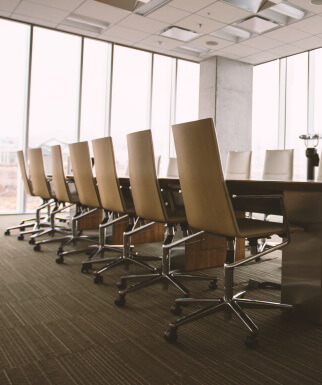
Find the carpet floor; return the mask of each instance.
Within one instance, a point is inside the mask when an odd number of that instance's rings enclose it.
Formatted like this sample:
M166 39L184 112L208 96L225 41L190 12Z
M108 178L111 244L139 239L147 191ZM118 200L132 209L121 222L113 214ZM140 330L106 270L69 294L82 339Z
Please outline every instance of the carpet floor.
M180 328L178 334L179 338L175 346L164 342L163 335L170 321L176 318L168 310L179 293L171 287L165 292L159 284L128 295L126 304L122 309L114 306L114 299L117 295L116 283L121 275L128 274L121 266L104 274L104 282L100 285L93 284L93 273L82 274L79 266L85 255L76 255L65 258L65 263L61 265L55 263L57 244L42 246L42 252L35 253L27 240L18 241L14 230L11 236L2 236L4 228L18 223L22 216L0 216L0 385L47 385L88 385L92 384L125 385L220 385L281 384L293 385L322 384L322 328L299 320L281 321L280 311L262 310L249 311L249 315L260 328L259 345L254 351L246 348L243 342L247 333L236 317L229 322L225 321L221 313ZM280 278L281 258L277 252L267 257L265 262L251 263L247 267L237 268L235 276L236 290L245 288L249 277L278 282ZM210 291L206 282L185 282L193 297L209 297L223 295L222 268L203 271L218 277L219 288L215 291ZM275 290L249 290L247 297L275 301L280 301L280 292ZM159 256L161 249L159 244L150 244L136 247L140 251ZM183 310L187 314L198 307L190 306ZM137 273L143 270L131 267L130 272Z

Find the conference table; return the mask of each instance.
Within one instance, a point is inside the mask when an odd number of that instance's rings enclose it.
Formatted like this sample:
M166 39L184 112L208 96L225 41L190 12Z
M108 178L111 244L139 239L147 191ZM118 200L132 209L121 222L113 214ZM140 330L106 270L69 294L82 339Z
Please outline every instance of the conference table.
M291 234L291 241L289 245L282 250L282 279L281 302L288 303L294 305L295 314L302 318L317 324L322 324L322 182L308 181L280 181L258 180L226 180L227 187L230 194L284 194L289 222L298 226L302 227L304 231Z

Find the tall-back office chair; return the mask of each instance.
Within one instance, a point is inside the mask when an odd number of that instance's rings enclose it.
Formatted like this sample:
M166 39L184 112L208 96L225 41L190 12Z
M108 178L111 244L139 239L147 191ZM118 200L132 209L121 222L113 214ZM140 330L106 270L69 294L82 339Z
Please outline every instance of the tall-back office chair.
M234 240L240 237L249 239L269 236L273 234L279 234L285 238L281 243L270 250L271 251L277 250L287 245L290 240L289 231L283 196L241 196L234 198L235 204L241 201L249 205L263 201L264 205L281 207L284 223L267 222L245 218L236 218L232 201L227 190L223 175L215 131L212 119L206 119L197 121L174 125L173 131L178 163L180 182L189 225L194 228L217 235L225 237L227 241L227 257L231 258L231 254L235 253L234 246ZM177 339L177 331L178 327L212 314L224 311L228 319L233 313L239 318L250 333L245 342L248 347L255 347L257 343L258 328L246 313L243 308L273 308L290 310L292 306L284 304L253 300L244 298L245 292L233 293L234 284L233 280L234 268L242 266L261 255L266 255L269 251L264 252L251 256L239 261L226 262L224 266L224 278L225 286L223 298L203 299L177 299L175 304L179 307L184 304L193 303L206 304L205 308L194 312L170 324L170 328L165 334L165 339L173 344ZM164 246L166 248L172 247L180 242L175 242L171 245Z
M230 151L228 154L226 169L225 175L225 179L249 179L250 177L251 163L252 151Z
M293 148L288 150L266 150L265 160L264 164L264 168L262 178L266 180L292 180L293 174L293 162L294 152Z
M112 138L105 137L98 139L92 141L93 147L97 185L100 197L102 208L108 213L109 219L106 223L101 224L99 228L99 246L91 256L93 259L96 255L101 254L106 250L115 249L118 251L121 249L121 256L104 259L100 259L92 262L84 261L82 265L82 271L86 271L86 269L94 263L108 262L108 264L98 271L95 272L94 283L101 283L103 280L102 273L122 264L126 266L132 264L154 271L154 267L141 260L136 259L136 254L131 252L131 235L128 234L135 226L136 215L130 188L121 188L120 182L117 176ZM107 245L105 242L105 229L110 226L126 220L130 221L123 237L123 245Z
M151 130L146 130L133 133L127 135L128 150L129 156L129 171L132 194L136 212L139 217L143 219L152 221L152 223L159 222L164 223L166 227L166 231L164 244L172 243L176 225L180 223L183 230L187 230L185 212L183 207L179 207L175 208L165 204L162 197L161 190L157 177L155 164ZM162 256L161 270L154 273L121 277L118 287L122 288L126 287L126 281L131 280L142 280L144 281L133 285L127 289L119 292L119 296L115 300L115 304L122 307L125 303L125 296L130 292L136 291L160 282L164 284L166 290L169 282L182 292L185 296L189 296L189 292L186 287L181 284L180 279L193 279L210 280L210 277L185 274L171 270L171 259L168 254ZM216 278L212 277L212 282L216 284ZM143 225L139 229L145 229L147 225ZM162 188L167 189L167 185Z
M62 156L61 145L55 145L51 147L51 159L52 163L51 167L52 171L52 181L54 188L55 198L58 202L63 204L63 207L55 209L54 215L62 211L70 208L71 206L76 205L76 215L80 214L80 207L76 189L74 185L71 180L67 183L64 171ZM53 242L61 242L61 248L72 242L77 235L77 230L75 225L73 228L73 220L72 223L72 234L63 237L59 237L48 239L43 240L35 242L34 251L40 251L40 245ZM51 222L51 227L54 228L54 219L52 215Z
M59 208L60 204L57 199L54 190L51 189L50 184L47 178L44 167L42 149L40 148L35 148L33 149L29 149L28 153L29 155L29 166L32 183L35 194L41 197L46 200L54 199L55 205L52 210L50 214L50 225L49 229L44 230L35 234L30 237L29 244L35 245L35 239L41 236L48 235L52 237L57 233L64 234L68 233L69 230L65 228L59 227L55 225L55 215L65 208ZM34 250L39 251L41 246L37 246Z
M43 218L40 217L40 213L42 209L47 208L49 209L49 205L47 201L43 198L43 203L36 209L36 213L34 218L23 220L19 225L10 227L5 230L5 235L10 235L10 230L18 229L22 231L29 227L33 227L33 230L29 233L39 232L42 224L45 225L49 225L49 210L47 214L47 217ZM22 150L17 151L17 157L22 179L23 181L24 189L26 194L31 196L35 196L30 178L27 175L24 154ZM24 240L23 234L20 234L18 238L20 240ZM41 222L42 219L46 219L42 223ZM29 221L31 223L25 223Z

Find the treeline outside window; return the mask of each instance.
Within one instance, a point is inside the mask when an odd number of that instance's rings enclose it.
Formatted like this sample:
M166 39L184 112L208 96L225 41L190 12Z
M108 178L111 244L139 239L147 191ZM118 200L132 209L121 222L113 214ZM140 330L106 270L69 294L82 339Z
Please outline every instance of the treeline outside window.
M37 198L25 197L17 164L16 151L22 149L26 151L28 147L41 147L43 151L46 171L50 174L50 145L61 144L66 171L70 170L68 151L68 144L73 142L93 139L109 135L113 136L118 170L120 175L126 172L127 162L126 133L151 128L153 133L156 155L162 155L163 171L170 153L171 123L198 118L199 72L199 64L121 46L102 41L39 27L33 27L27 24L0 19L0 47L2 54L0 65L0 213L21 212L32 210L40 203Z
M304 141L298 138L302 134L310 133L322 135L322 109L320 108L322 100L322 48L285 58L254 67L253 78L253 106L252 139L253 158L252 163L252 178L261 178L266 149L294 149L294 160L293 179L302 180L306 179L306 161ZM318 145L318 152L321 156L321 145Z

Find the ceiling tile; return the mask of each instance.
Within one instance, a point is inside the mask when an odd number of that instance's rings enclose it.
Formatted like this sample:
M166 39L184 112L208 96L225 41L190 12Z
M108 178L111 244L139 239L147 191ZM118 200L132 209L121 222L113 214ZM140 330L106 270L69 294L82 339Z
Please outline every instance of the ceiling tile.
M176 22L190 15L191 14L187 12L180 9L174 8L166 5L153 12L146 17L148 17L152 19L160 21L171 24Z
M311 49L318 48L322 47L322 39L317 36L311 36L311 37L301 40L298 41L293 43L295 46L310 50Z
M98 35L97 33L86 30L81 29L65 25L61 24L57 26L56 29L63 31L65 31L82 35L85 35L91 37L97 37Z
M259 49L258 49L251 47L246 46L242 44L235 44L224 48L221 50L219 51L221 52L238 56L239 57L243 57L252 55L259 52Z
M257 36L257 37L247 40L243 41L243 44L260 50L267 50L283 45L283 43L279 41L268 38L264 36Z
M93 1L88 0L78 8L74 11L75 13L96 19L105 21L113 24L118 22L127 16L131 14L131 12L101 3Z
M233 54L231 54L227 53L220 50L221 51L217 51L210 56L207 57L218 56L223 57L234 60L237 60L241 57ZM205 58L207 55L202 56Z
M156 52L161 54L165 54L167 51L168 50L164 50L159 47L156 47L154 48L149 45L148 45L141 43L137 43L133 45L133 47L138 48L151 52Z
M186 54L170 51L165 52L169 55L175 56L176 57L180 59L180 58L185 59L191 61L197 62L198 63L202 61L204 59L201 57L197 57Z
M320 6L315 5L311 4L310 0L289 0L287 1L304 9L308 10L317 14L322 12L322 7Z
M4 17L11 17L9 16L13 13L6 11L4 11L0 9L0 15Z
M225 24L196 14L189 16L184 19L183 19L178 22L174 24L183 28L189 29L202 34L207 34L221 28L225 26Z
M233 44L234 43L223 39L222 39L208 35L205 35L201 37L193 40L189 42L189 44L199 46L205 48L206 48L217 51L218 50L229 46ZM208 45L207 42L209 41L218 43L215 45Z
M196 12L205 7L215 2L214 0L172 0L172 2L170 3L172 7L178 8L192 13Z
M38 16L35 18L39 19L49 21L53 23L59 23L66 18L69 13L65 11L54 8L41 5L26 1L24 1L15 9L15 14L24 15L24 16L33 17Z
M150 34L144 32L135 30L125 27L119 25L115 25L110 28L105 32L102 35L105 37L112 37L122 39L132 43L135 43L144 39L148 37L149 35Z
M229 24L253 14L249 12L231 5L220 2L217 2L197 12L199 15L223 22Z
M277 29L267 33L263 36L270 38L286 43L291 43L295 41L303 39L308 37L312 35L307 33L291 27L282 27L284 28Z
M84 0L32 0L32 2L47 6L64 10L68 11L72 11L84 2Z
M271 52L271 53L280 55L281 57L286 56L293 55L298 53L303 52L303 48L298 47L290 44L288 44L277 47L274 48L268 51Z
M137 30L150 33L155 33L160 31L168 26L170 24L165 23L155 20L149 19L149 18L134 14L131 14L131 15L127 17L117 24Z
M13 12L17 6L20 2L22 0L0 0L0 10L6 11L9 12Z
M152 35L141 41L140 44L147 46L150 46L150 49L154 48L158 48L164 50L170 50L179 46L183 44L181 41L167 38L162 36L156 35Z
M129 41L128 40L116 37L108 36L102 34L97 37L104 40L106 40L108 42L112 43L112 42L120 45L131 46L134 44Z
M13 14L11 17L11 19L15 20L22 21L33 24L47 27L54 28L57 26L57 23L55 23L45 20L35 18L23 15L17 14Z
M295 28L308 33L315 35L322 33L322 17L318 15L316 15L306 19L292 24L292 28Z
M251 64L258 64L266 62L277 59L278 57L278 55L268 52L261 52L250 56L239 59L239 61L240 61Z

